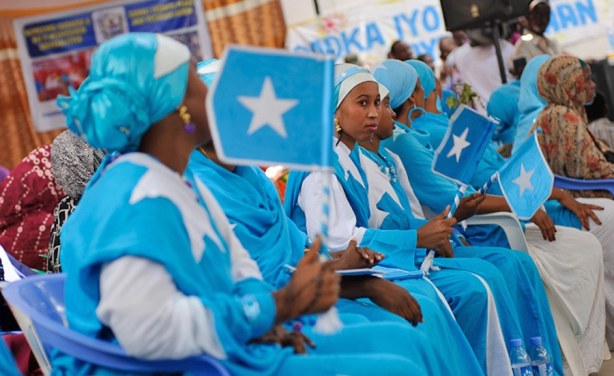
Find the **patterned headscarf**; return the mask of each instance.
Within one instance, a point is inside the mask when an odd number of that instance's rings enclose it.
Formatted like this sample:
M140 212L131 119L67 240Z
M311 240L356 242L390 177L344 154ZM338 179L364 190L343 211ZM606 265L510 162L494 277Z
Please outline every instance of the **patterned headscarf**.
M543 130L538 136L541 148L552 170L556 174L579 179L611 179L614 174L614 165L607 160L605 152L609 152L609 148L589 132L587 117L583 105L588 99L587 90L592 82L585 80L585 70L589 68L580 59L569 56L560 56L550 60L543 65L539 72L538 85L540 94L548 103L535 122L533 130L539 127ZM578 193L585 197L604 196L603 192L583 191Z
M588 100L587 93L587 87L590 83L585 80L584 73L584 69L588 66L581 60L572 56L560 56L552 59L547 62L540 68L538 80L538 89L540 94L550 105L554 105L555 108L559 106L574 110L580 114L585 116L584 105ZM563 109L558 109L558 111L563 111Z
M55 181L67 195L75 199L79 199L92 176L101 162L105 155L104 151L93 148L70 130L66 130L55 138L51 146L51 168Z
M182 101L187 87L190 53L187 47L171 38L160 34L146 33L127 33L114 38L102 44L94 54L89 75L77 90L70 90L70 97L59 96L57 102L66 117L68 128L83 138L93 147L113 151L132 151L137 149L144 133L154 124L176 110Z

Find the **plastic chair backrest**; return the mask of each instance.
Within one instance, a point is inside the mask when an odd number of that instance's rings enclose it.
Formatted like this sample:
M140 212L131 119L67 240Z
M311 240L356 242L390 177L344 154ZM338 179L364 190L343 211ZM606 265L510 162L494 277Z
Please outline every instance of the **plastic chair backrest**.
M558 175L555 175L554 180L554 187L570 190L604 190L610 192L614 197L614 179L600 179L592 180L576 179L562 176Z
M0 182L1 182L10 174L10 170L7 168L3 166L0 166Z
M53 348L85 362L124 372L188 372L199 375L230 375L218 360L205 355L178 360L170 360L150 361L137 359L128 355L119 345L86 336L67 327L64 299L64 290L65 274L50 274L32 277L8 284L3 290L3 294L25 335L43 371L47 376L50 372L51 367L48 361L49 350Z

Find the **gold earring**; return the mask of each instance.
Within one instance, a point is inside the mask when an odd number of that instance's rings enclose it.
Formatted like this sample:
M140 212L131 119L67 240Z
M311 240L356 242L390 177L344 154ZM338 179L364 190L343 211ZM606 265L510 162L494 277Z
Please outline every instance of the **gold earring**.
M336 117L334 120L335 127L335 131L338 133L339 133L343 130L342 129L341 125L338 119Z
M187 133L192 133L194 132L196 128L194 123L193 123L191 119L191 115L188 111L188 109L186 105L182 105L177 109L179 117L183 120L184 125L184 131Z

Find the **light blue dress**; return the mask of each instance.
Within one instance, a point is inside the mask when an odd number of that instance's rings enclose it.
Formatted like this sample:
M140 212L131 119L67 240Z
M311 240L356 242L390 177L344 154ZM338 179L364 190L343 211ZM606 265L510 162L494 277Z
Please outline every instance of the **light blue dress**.
M341 164L336 153L335 170L335 177L342 187L346 198L356 217L356 227L366 228L365 233L359 245L373 249L386 255L381 265L409 270L417 270L417 231L396 226L395 219L390 215L391 221L380 228L369 228L370 211L368 197L369 182L366 178L365 172L360 166L360 149L357 145L348 156L356 164L359 177L347 172L347 167ZM437 300L436 290L428 282L432 281L438 287L443 288L442 292L454 313L457 320L478 359L483 370L486 370L487 339L486 326L488 319L488 297L485 286L468 272L462 271L445 270L431 273L428 279L415 279L396 282L413 294L423 305L422 295L431 300ZM298 203L298 197L301 192L303 183L308 174L299 172L291 172L286 189L285 207L288 214L299 227L305 229L307 220L305 213ZM457 337L455 348L465 342ZM463 352L454 349L450 354ZM446 312L447 307L441 307L442 312ZM425 318L429 321L429 315L425 314ZM365 187L362 182L367 182Z
M509 247L505 235L498 226L470 226L465 232L466 239L479 247L463 247L460 254L469 257L477 257L493 263L506 277L511 295L516 307L515 311L522 327L523 337L528 344L531 336L539 335L550 340L543 342L548 344L556 374L562 374L562 362L555 328L545 290L537 269L530 256L524 253L499 247ZM402 134L384 141L383 145L399 155L417 196L421 203L436 212L440 212L453 201L458 191L455 184L436 174L431 169L434 153L431 143L436 144L440 143L444 136L449 123L445 116L426 113L415 120L411 129L397 122L395 132ZM494 165L501 158L490 144L478 167ZM469 187L467 194L475 193L474 187ZM429 142L425 143L426 139L425 135L429 135ZM528 306L519 302L531 302ZM418 133L420 137L413 137Z
M188 168L195 177L204 183L213 194L231 223L235 226L233 231L242 243L246 245L251 257L257 262L265 281L277 288L285 287L291 276L285 265L295 266L303 256L309 241L306 234L300 230L285 214L281 202L273 184L259 168L247 166L236 166L234 173L218 165L207 158L199 151L194 151L191 156ZM348 314L352 315L349 320L355 321L360 314L366 321L391 321L407 324L406 320L367 301L358 301L346 299L340 299L337 304L343 322L347 322ZM315 324L312 316L304 318L311 324Z
M66 306L69 325L83 334L116 342L114 334L97 319L96 310L99 303L99 280L102 266L124 256L134 256L156 262L167 270L178 290L187 295L197 297L214 318L216 335L223 347L225 358L219 360L235 375L333 374L368 375L376 368L386 374L427 374L429 368L438 369L437 364L429 364L435 350L426 341L420 346L413 346L411 341L400 346L394 339L398 332L403 339L408 326L369 323L369 331L365 332L361 325L348 326L336 335L322 337L306 331L318 345L308 356L294 356L290 349L268 344L252 344L249 340L259 337L272 327L276 309L270 286L258 278L237 276L231 255L245 251L230 249L238 246L227 222L216 220L221 210L207 189L188 175L185 183L180 176L147 154L131 153L119 158L93 179L80 202L79 206L66 223L61 235L63 248L62 262L66 272ZM116 374L112 370L94 367L62 354L56 354L53 360L54 372L73 375ZM200 227L184 216L186 200L195 206L190 206L209 226ZM383 336L366 337L375 330Z

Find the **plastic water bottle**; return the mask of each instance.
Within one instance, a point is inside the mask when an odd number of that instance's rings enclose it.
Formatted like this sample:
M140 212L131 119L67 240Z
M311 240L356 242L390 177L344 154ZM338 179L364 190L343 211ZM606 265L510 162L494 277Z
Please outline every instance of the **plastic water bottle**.
M552 376L553 372L550 360L549 355L546 349L542 344L542 339L538 336L531 338L532 349L530 354L532 367L534 376Z
M522 339L512 339L511 341L510 362L511 360L512 371L514 376L533 376L532 368L531 363L529 356L522 345Z

